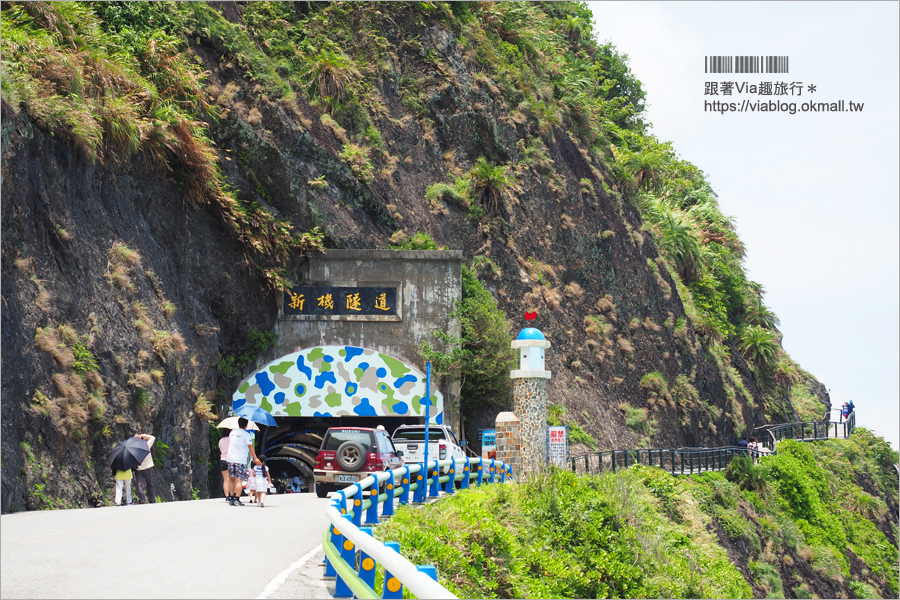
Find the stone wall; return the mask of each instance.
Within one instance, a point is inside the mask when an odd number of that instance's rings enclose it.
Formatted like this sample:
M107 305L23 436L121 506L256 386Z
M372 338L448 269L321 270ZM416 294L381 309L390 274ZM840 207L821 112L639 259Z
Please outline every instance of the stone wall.
M496 435L496 460L505 462L512 471L513 475L517 478L521 476L522 460L522 446L520 421L514 412L502 412L497 415L495 423Z

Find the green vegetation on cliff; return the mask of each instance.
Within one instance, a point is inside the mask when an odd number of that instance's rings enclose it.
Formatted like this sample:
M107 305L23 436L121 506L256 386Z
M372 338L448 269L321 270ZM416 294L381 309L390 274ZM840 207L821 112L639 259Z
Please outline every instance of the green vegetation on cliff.
M885 441L858 427L850 440L811 443L781 442L778 454L761 459L759 465L734 463L727 471L696 476L673 476L656 468L638 466L621 472L586 477L557 469L523 483L464 490L431 506L402 508L390 521L377 527L376 538L398 541L405 555L416 564L436 564L441 583L462 598L629 598L896 597L898 592L897 518L898 490L893 464L898 458Z

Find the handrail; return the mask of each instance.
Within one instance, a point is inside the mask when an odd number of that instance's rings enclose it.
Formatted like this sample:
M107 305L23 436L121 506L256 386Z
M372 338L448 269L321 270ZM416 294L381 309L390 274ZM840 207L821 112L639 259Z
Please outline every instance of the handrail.
M732 457L738 455L753 456L755 460L761 456L775 453L778 442L784 439L794 439L808 441L843 438L848 439L855 427L855 411L844 422L822 421L774 424L758 427L753 430L760 438L761 447L756 450L735 446L727 446L708 448L640 449L593 452L572 457L567 461L573 472L590 473L629 467L634 464L656 466L673 474L691 474L724 469Z
M331 524L323 539L326 560L325 575L336 577L335 597L383 598L401 598L404 585L419 598L456 598L453 594L437 582L436 570L429 566L416 566L400 554L399 545L393 542L383 543L373 537L371 528L362 526L362 517L365 510L367 523L378 523L378 505L382 504L382 516L393 515L394 503L398 498L401 505L410 502L410 492L415 492L413 502L425 502L426 493L429 498L440 498L442 483L446 494L454 494L455 481L461 481L462 488L469 488L473 480L478 485L508 481L513 474L504 462L479 457L459 462L455 459L429 460L427 472L423 474L423 464L409 464L394 470L374 473L361 481L329 495L331 504L325 511ZM376 563L383 565L385 572L382 597L374 589ZM378 493L380 484L384 482L384 492ZM444 475L440 474L444 467L449 467Z
M724 469L734 456L750 456L756 459L770 453L764 449L752 449L736 446L724 446L712 448L646 449L638 449L618 451L606 451L587 453L570 458L568 462L573 472L592 473L608 470L615 472L619 469L628 468L634 465L641 465L657 467L676 475L693 474Z

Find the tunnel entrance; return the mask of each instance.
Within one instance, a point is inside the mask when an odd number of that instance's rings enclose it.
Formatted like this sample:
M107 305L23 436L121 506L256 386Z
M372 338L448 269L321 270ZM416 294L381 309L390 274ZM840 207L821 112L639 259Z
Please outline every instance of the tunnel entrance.
M265 365L242 382L232 399L232 408L236 411L245 406L260 407L275 417L277 425L262 428L255 436L255 450L266 455L273 482L279 491L312 491L315 460L324 435L330 426L375 427L382 424L391 434L399 425L424 423L427 408L431 423L444 424L444 405L442 393L432 385L428 387L426 375L402 360L371 349L352 346L325 346L308 348L280 357Z
M462 250L369 250L330 249L325 253L311 253L289 276L290 285L278 296L277 350L265 359L274 359L246 376L232 396L232 410L251 405L264 409L276 419L277 425L263 429L256 437L256 450L265 452L274 480L281 491L296 477L311 492L315 458L326 430L333 426L383 426L391 432L402 424L423 423L427 409L431 423L446 425L459 431L459 381L450 378L441 390L433 379L426 395L426 368L420 356L420 344L425 341L438 351L449 351L449 344L433 336L438 332L460 337L460 323L453 311L462 294Z
M255 450L266 455L272 479L279 493L285 493L290 489L295 477L298 477L303 492L311 492L313 488L313 470L317 454L323 438L328 428L341 426L354 427L375 427L381 424L391 435L398 426L405 424L423 424L425 419L417 417L378 417L342 416L340 417L295 417L279 418L277 426L270 427L262 434L257 434Z

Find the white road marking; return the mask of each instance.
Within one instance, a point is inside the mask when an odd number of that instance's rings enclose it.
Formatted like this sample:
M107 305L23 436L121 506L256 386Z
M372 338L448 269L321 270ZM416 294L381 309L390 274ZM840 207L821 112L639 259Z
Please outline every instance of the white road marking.
M267 584L262 593L258 596L256 600L264 600L268 598L277 591L279 587L283 584L291 573L301 567L311 558L323 549L320 543L318 546L300 558L276 576Z

